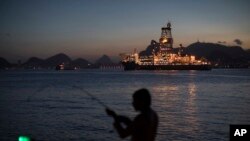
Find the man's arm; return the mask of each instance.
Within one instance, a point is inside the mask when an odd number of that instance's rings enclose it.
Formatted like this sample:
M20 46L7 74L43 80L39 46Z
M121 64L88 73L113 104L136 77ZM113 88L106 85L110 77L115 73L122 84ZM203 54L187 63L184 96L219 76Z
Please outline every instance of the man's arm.
M108 109L106 109L106 113L110 116L112 116L115 120L116 121L121 122L128 126L131 122L131 121L128 117L124 116L118 115L112 110Z
M122 116L118 116L113 110L107 109L106 110L107 114L113 117L115 121L114 124L114 126L118 133L121 138L124 138L130 135L131 135L132 131L131 128L132 130L132 122L128 117ZM125 128L120 124L124 123L126 126Z
M117 120L121 123L123 123L127 126L129 126L132 122L129 118L125 116L119 115L118 117L117 115Z
M115 121L114 126L118 133L121 138L124 138L132 134L132 123L131 121L129 125L126 125L125 129L124 127L122 127L121 123L123 122Z
M110 116L112 116L115 120L117 118L117 114L112 110L108 108L106 108L106 113Z

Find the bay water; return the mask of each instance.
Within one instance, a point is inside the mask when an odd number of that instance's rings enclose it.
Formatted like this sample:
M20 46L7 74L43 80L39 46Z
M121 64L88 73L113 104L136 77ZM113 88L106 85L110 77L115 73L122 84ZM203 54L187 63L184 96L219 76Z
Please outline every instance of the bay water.
M135 91L141 88L146 88L151 92L152 100L152 108L158 113L159 119L159 126L156 139L159 141L174 141L205 140L210 141L225 140L229 140L229 124L250 124L250 69L214 69L210 71L132 71L110 70L81 70L71 71L37 70L29 71L25 70L13 71L0 71L0 140L7 141L16 141L20 135L24 135L29 136L37 140L46 141L67 141L71 140L80 141L117 141L121 140L112 125L113 119L107 116L104 107L86 93L90 93L119 114L126 115L132 119L138 114L132 107L132 96Z

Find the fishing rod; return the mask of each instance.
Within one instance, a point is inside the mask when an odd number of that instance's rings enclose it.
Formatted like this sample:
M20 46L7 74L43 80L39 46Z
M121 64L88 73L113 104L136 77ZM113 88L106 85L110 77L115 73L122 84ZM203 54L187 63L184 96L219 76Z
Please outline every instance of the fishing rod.
M108 109L110 108L103 102L95 96L83 88L75 85L72 86L72 87L82 91L83 92L88 96L92 98L94 100L99 104ZM37 93L42 91L51 85L45 85L41 87L36 90L32 93L30 93L32 94L28 96L26 100L28 102L30 102L31 98Z
M72 86L72 87L80 90L86 94L86 95L90 97L94 100L99 104L106 108L107 109L109 109L109 107L103 102L98 98L83 88L75 85Z
M83 88L82 88L78 86L74 85L71 87L76 88L80 90L86 94L86 95L90 97L102 106L105 107L106 111L108 115L113 117L116 118L117 116L117 114L105 104L103 103L105 102L103 102L92 94Z

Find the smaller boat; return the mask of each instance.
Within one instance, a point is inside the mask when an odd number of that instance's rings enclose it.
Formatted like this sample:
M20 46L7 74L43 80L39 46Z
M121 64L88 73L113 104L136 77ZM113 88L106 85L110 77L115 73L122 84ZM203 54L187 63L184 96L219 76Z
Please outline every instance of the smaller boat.
M77 67L73 67L66 65L63 63L58 65L55 67L55 70L77 70Z

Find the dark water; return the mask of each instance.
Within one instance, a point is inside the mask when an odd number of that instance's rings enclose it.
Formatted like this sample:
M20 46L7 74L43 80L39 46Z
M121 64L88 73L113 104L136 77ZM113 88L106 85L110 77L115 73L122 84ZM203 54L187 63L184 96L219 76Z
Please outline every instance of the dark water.
M131 104L132 98L132 93L136 90L143 87L148 88L152 94L153 103L152 107L157 111L160 118L159 128L157 138L158 141L175 140L179 141L186 140L229 140L229 124L250 124L250 69L244 70L223 70L201 71L133 71L129 72L117 71L105 71L95 70L73 71L58 72L54 71L0 71L0 140L17 140L19 135L26 135L31 136L38 140L53 141L69 140L100 141L121 140L113 129L112 124L113 120L106 115L102 106L88 96L80 89L75 87L80 87L88 91L96 96L119 113L127 115L132 118L137 114L133 109Z

